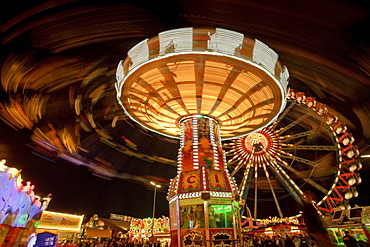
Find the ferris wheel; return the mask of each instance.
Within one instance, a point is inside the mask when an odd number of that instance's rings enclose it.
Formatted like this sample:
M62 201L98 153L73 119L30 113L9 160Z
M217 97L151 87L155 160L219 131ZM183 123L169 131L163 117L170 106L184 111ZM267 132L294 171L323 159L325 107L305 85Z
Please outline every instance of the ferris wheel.
M324 214L330 214L336 207L349 205L349 199L359 196L355 186L361 182L359 171L363 165L355 158L360 154L355 144L353 136L348 132L345 124L323 104L316 101L314 97L306 97L305 93L290 90L287 97L287 104L285 109L274 123L257 132L230 141L224 144L228 165L239 186L240 198L245 201L245 206L243 211L248 210L249 215L256 219L266 218L270 216L287 217L298 214L305 200L311 200L317 208Z

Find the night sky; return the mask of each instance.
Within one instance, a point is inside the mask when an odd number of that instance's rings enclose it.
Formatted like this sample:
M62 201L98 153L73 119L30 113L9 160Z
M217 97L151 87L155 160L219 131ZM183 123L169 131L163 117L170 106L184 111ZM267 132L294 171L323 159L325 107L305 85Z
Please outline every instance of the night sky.
M24 130L16 131L0 120L0 159L7 159L6 166L22 169L21 176L24 183L30 181L35 187L34 191L37 196L44 197L52 192L52 199L47 210L57 212L81 215L85 215L85 220L88 220L93 214L97 214L103 218L109 218L110 213L121 214L139 218L152 217L154 190L150 190L150 186L146 187L142 185L118 179L108 180L92 175L86 168L67 163L60 160L53 162L40 157L33 153L33 149L26 145L32 141L29 138L29 131ZM168 187L157 190L156 210L155 217L168 216L168 202L166 198Z

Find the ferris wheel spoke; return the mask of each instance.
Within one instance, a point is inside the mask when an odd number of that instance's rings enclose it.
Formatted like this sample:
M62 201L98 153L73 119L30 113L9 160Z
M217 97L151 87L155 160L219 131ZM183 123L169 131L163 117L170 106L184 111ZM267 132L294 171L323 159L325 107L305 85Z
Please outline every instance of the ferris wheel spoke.
M240 146L240 145L234 143L231 143L227 144L223 144L223 148L226 149L230 149L224 153L226 154L224 155L231 156L229 155L236 156L240 156L242 152L239 152L243 149Z
M250 164L248 164L246 170L244 171L244 175L242 181L240 185L240 189L239 194L241 197L246 199L246 198L248 194L248 189L249 191L250 186L247 186L247 182L250 183L252 174L254 169L254 167Z
M240 156L238 155L234 155L236 156L232 156L232 157L228 162L229 167L230 165L236 163L239 158L240 160ZM225 156L228 157L228 155Z
M295 161L309 165L312 165L310 166L314 167L318 164L314 161L310 160L300 157L293 155L285 155L281 154L280 157L283 158L289 159Z
M253 151L251 154L241 153L240 155L236 155L230 159L229 164L229 165L238 161L239 161L235 168L234 167L232 174L231 172L231 176L234 176L240 169L245 164L246 167L252 160L253 155Z
M265 149L263 150L267 158L269 159L265 162L268 163L271 170L279 180L289 191L297 203L301 204L302 202L301 197L303 197L303 193L300 189L299 187L281 167L281 164L285 166L288 166L285 161L281 160L280 157L276 156L276 158L275 158L268 154L268 153Z
M309 112L293 121L289 124L282 128L276 131L280 134L292 128L297 125L305 119L312 115L312 114L313 113Z
M249 194L250 184L252 180L252 176L254 168L252 165L252 162L251 162L247 164L246 169L244 172L244 174L241 184L240 182L239 196L245 200L247 200L248 194ZM244 208L243 206L241 214L244 212Z
M253 160L255 149L253 148L251 153L249 154L251 155L245 155L250 157L246 166L240 188L239 193L240 197L244 199L246 202L249 192L249 190L252 179L253 171L255 171L255 192L257 189L257 169L254 165L254 158ZM256 207L254 213L256 219Z
M287 138L284 140L291 140L304 137L312 135L315 132L311 130L307 130L309 131L306 131L292 135L290 135L284 136Z
M338 146L330 145L290 145L282 148L282 149L287 150L293 150L291 149L298 150L313 150L330 151L337 151L339 150Z
M242 155L236 155L231 158L228 163L228 164L230 168L230 165L235 163L238 162L238 165L235 167L239 167L237 166L244 164L242 163L247 164L250 159L250 155L240 154Z
M281 209L281 208L277 199L274 188L271 182L269 174L266 167L266 163L263 163L263 167L265 174L266 177L270 187L271 193L273 197L276 207L278 211L279 217L282 218L284 217L282 212ZM272 166L271 169L273 169Z
M243 160L241 163L240 161L234 169L232 173L231 172L231 176L233 176L242 168L245 163Z
M255 181L254 189L255 187L254 196L254 217L256 220L257 216L257 211L258 207L257 209L258 197L258 176L257 169L255 166L255 171L254 175Z
M279 116L277 120L275 121L273 125L276 126L288 113L296 104L294 101L291 101L290 105L286 108L284 110Z
M290 178L288 174L286 174L284 170L278 168L278 166L272 165L271 164L271 169L274 173L280 182L286 187L288 191L292 196L296 202L300 205L302 205L303 192L302 192L297 184Z
M293 173L299 177L303 180L308 183L314 187L318 190L325 194L329 193L328 192L328 190L322 186L311 179L307 177L302 173L298 171L292 167L288 165L284 164L282 164L280 165Z

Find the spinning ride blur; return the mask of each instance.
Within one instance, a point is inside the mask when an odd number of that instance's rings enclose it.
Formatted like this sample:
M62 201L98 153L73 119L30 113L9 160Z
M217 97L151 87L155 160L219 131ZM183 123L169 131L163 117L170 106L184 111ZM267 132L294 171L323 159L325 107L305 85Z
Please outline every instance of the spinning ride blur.
M163 135L181 139L178 157L178 175L171 181L168 195L171 224L171 246L234 246L239 244L240 240L239 192L236 183L227 170L225 155L221 145L221 139L230 139L256 131L273 122L285 106L288 71L278 60L278 55L267 46L258 40L252 40L237 32L218 28L201 29L191 28L181 28L160 33L155 37L142 41L130 50L126 59L119 64L117 71L117 80L116 87L118 100L129 117L146 128Z

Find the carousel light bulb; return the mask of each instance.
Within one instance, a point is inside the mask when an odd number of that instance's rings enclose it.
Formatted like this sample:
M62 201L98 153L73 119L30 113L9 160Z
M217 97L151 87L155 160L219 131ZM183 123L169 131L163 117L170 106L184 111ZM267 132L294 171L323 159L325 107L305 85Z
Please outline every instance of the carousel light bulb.
M348 200L351 199L353 197L353 193L351 192L346 192L348 193L345 193L344 197L346 197L344 198Z
M357 180L353 177L352 177L348 180L348 184L351 186L355 184L356 184Z

